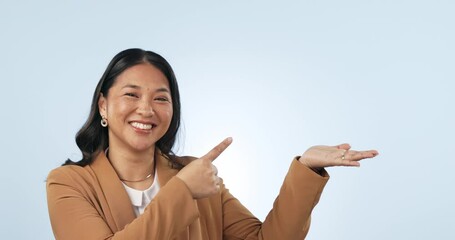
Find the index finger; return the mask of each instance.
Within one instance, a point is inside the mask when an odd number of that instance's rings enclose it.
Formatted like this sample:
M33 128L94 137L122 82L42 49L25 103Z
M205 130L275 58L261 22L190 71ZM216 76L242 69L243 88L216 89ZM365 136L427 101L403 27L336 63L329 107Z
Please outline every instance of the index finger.
M355 161L363 160L363 159L376 157L378 154L379 153L375 150L369 150L367 151L350 151L346 154L349 159Z
M232 137L228 137L202 157L200 158L202 159L206 159L212 162L232 143Z

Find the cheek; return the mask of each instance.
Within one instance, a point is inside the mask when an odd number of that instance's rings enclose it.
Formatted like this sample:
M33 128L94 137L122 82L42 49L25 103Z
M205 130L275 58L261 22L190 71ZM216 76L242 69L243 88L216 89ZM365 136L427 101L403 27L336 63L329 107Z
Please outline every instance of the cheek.
M168 107L165 107L161 108L159 112L159 116L162 122L163 123L167 123L167 125L169 125L172 119L173 115L173 111L172 106Z
M173 112L172 108L170 109L165 112L166 116L166 117L168 120L170 122L173 116Z
M107 106L109 107L107 109L108 115L115 116L117 117L126 114L131 108L131 104L128 104L122 101L111 101L111 104Z

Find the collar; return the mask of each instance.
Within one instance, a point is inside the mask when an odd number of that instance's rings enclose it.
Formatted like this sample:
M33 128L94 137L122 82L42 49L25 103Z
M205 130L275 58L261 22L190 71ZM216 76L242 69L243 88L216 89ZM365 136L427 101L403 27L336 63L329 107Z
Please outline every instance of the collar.
M122 182L123 185L134 207L143 207L144 203L149 202L150 202L153 197L158 191L160 186L159 185L157 176L157 172L155 172L154 180L153 183L148 189L144 190L139 190L132 188L128 186Z

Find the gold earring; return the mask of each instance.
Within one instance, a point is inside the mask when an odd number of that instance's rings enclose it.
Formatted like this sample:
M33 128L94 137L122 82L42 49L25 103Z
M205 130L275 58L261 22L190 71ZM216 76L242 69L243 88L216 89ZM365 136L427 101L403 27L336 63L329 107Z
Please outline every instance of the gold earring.
M102 127L107 127L108 125L107 119L103 116L102 117L101 122L100 122Z

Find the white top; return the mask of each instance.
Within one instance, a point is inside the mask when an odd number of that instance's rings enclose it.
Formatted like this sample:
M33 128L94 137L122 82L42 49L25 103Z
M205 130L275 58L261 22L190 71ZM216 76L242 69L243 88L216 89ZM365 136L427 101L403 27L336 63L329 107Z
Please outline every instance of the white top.
M155 174L153 183L148 189L144 190L143 191L134 189L126 185L126 184L122 182L128 194L133 206L136 216L138 216L142 214L147 206L156 195L158 192L160 188L160 186L158 182L157 171L155 171Z

